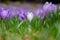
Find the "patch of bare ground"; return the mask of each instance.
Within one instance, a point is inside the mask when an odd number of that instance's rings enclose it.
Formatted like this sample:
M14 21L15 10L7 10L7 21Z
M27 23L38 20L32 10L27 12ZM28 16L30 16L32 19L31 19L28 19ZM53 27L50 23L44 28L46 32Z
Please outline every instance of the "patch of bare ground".
M32 36L28 35L26 35L21 39L24 40L32 40Z
M33 37L34 36L38 38L41 38L42 36L42 34L38 32L34 32L36 33L33 33Z
M48 39L49 40L55 40L53 36L49 36Z
M3 40L2 36L0 34L0 40Z

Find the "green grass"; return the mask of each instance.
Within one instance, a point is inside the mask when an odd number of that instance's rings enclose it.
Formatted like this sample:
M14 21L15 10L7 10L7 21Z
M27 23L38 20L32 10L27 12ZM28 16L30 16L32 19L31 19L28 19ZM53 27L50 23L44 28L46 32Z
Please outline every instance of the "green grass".
M31 40L60 40L60 15L58 14L59 12L58 10L56 13L52 13L53 15L52 19L49 14L44 20L40 18L35 17L32 21L32 22L27 21L29 20L22 21L17 18L17 17L12 19L4 20L0 18L0 34L3 40L28 40L26 39Z

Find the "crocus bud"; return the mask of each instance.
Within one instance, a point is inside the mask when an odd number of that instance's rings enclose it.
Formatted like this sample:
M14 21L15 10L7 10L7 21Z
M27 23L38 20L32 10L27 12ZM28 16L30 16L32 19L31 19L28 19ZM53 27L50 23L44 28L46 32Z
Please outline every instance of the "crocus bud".
M27 19L31 22L34 16L32 12L27 12L28 14L27 15Z

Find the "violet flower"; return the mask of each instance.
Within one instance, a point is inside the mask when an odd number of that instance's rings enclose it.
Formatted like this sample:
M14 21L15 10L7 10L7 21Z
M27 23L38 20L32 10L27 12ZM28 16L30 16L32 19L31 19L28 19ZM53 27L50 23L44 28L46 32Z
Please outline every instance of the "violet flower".
M1 8L0 6L0 19L1 17L1 13L4 8Z
M9 15L8 10L4 9L2 9L2 11L0 13L1 18L6 19L10 18L9 17Z
M7 9L3 8L0 8L0 14L1 18L5 19L14 18L12 17L16 16L16 12L14 7L11 7Z
M37 16L43 19L48 13L47 11L46 13L46 11L42 9L38 9L36 13Z
M20 20L26 20L26 13L24 9L20 8L18 9L17 10L17 14Z
M41 18L47 17L45 16L47 15L51 12L55 12L57 10L57 6L53 4L50 2L51 3L46 2L43 7L42 9L38 9L36 13L37 16Z
M16 16L17 15L16 8L17 7L11 7L8 9L9 17L10 18L12 18Z
M57 10L57 6L53 4L50 2L51 3L46 2L43 7L43 11L44 10L48 12L55 12Z

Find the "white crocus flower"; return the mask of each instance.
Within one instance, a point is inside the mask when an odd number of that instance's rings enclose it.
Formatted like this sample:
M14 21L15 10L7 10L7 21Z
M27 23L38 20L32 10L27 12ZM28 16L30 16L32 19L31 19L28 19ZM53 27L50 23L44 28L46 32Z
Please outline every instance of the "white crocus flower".
M31 22L34 16L32 12L28 12L27 15L27 19Z

